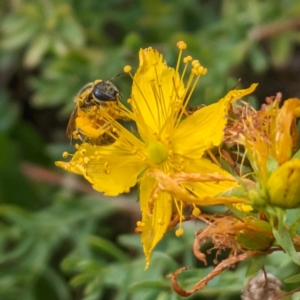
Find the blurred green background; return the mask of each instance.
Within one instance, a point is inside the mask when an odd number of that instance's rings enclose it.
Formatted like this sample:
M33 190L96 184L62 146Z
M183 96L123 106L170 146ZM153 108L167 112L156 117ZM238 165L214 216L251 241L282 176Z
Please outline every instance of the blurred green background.
M284 98L300 96L300 0L235 1L231 0L193 0L153 1L115 0L108 1L92 0L0 0L0 238L0 300L69 300L182 299L173 292L167 275L182 266L199 267L182 277L182 286L189 287L212 269L212 265L206 269L193 257L192 246L194 233L201 225L192 222L185 224L185 235L179 239L170 231L155 250L150 268L144 272L144 259L138 235L133 231L140 214L135 190L129 195L109 199L93 191L87 182L54 167L54 161L60 160L62 151L73 149L65 135L67 121L73 107L73 97L84 84L99 78L109 79L122 72L124 65L138 66L138 48L152 46L160 50L169 64L175 66L177 55L176 41L183 40L188 44L188 53L208 68L208 73L200 82L192 99L192 105L215 102L241 78L241 86L247 86L254 81L260 83L255 95L261 103L268 96L281 92ZM247 264L241 264L234 270L227 271L213 281L202 291L194 295L191 299L240 299ZM267 270L282 279L296 272L297 268L282 254L272 254ZM115 80L125 99L130 95L130 79L124 74Z

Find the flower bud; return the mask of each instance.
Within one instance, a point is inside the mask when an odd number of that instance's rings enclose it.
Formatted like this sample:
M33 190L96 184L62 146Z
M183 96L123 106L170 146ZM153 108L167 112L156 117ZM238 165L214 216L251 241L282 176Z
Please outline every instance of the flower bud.
M243 218L243 226L240 226L239 232L236 240L241 247L248 250L258 250L263 251L267 249L273 244L274 238L271 225L266 221L253 218Z
M267 185L267 189L269 196L269 204L277 206L283 208L297 208L300 204L300 159L295 158L288 161L283 164L276 169L271 175L268 180Z
M266 198L261 191L257 188L254 188L248 191L248 197L251 202L253 206L257 207L261 207L266 205Z

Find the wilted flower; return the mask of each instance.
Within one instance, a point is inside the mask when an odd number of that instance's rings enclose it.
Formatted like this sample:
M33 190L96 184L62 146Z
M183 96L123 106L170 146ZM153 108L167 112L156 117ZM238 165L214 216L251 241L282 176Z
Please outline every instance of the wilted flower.
M267 203L284 208L293 208L298 206L300 202L300 188L298 183L300 180L300 159L292 156L297 149L298 135L296 125L296 120L300 115L300 100L295 98L286 100L281 108L279 108L279 100L277 98L268 105L264 105L261 110L257 111L247 105L243 105L236 108L238 112L239 116L236 120L229 125L226 131L226 138L227 142L236 142L245 146L247 156L255 173L258 182L255 190L250 191L249 196L254 203L259 206Z
M282 291L282 284L280 280L275 276L269 273L260 272L248 282L244 288L242 294L242 300L259 300L263 299L268 300L276 300L281 298L280 295Z

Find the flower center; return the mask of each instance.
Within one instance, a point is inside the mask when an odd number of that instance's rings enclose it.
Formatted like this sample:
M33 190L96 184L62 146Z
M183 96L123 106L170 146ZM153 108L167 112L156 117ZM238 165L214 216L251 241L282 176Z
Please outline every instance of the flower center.
M147 147L149 158L154 164L158 165L164 162L168 157L168 152L166 148L163 144L156 140L153 140L149 142Z

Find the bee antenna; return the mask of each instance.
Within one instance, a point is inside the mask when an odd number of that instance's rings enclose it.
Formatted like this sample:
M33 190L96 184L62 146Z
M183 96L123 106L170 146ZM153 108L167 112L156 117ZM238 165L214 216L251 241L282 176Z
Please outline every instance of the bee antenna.
M241 78L239 78L235 84L230 90L232 90L236 88L241 82Z
M120 76L126 73L124 72L122 72L118 74L111 78L110 81L111 81Z

